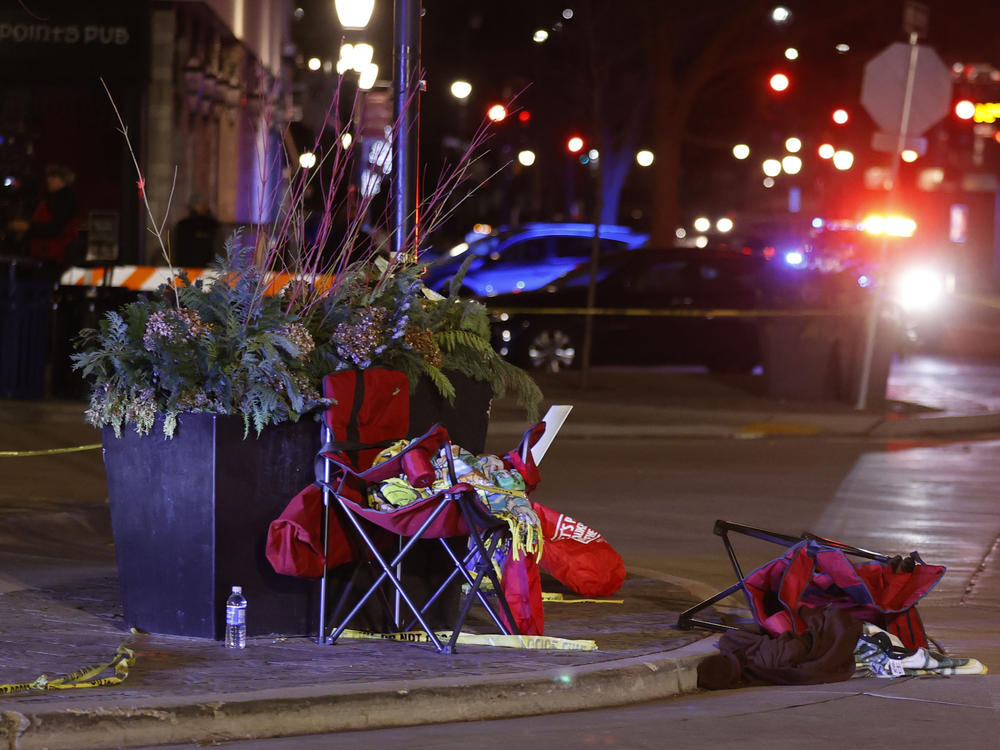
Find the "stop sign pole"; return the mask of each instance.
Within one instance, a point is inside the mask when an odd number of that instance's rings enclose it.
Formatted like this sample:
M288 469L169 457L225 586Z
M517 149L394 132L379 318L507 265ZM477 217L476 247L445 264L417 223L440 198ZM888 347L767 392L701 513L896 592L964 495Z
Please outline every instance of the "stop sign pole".
M949 104L951 86L950 73L931 48L918 45L919 30L910 29L908 46L900 43L891 45L866 65L862 89L862 103L876 122L883 128L891 131L898 115L899 123L891 168L887 208L891 213L899 173L900 155L906 145L908 135L919 135L945 115ZM862 370L856 409L862 410L867 407L870 384L870 375L882 304L878 292L873 297L868 317ZM883 233L880 248L878 269L884 269L888 253L888 237ZM893 95L898 89L899 83L903 83L903 99L898 111L894 109ZM905 77L899 82L898 67L903 60L907 61ZM919 100L914 108L916 86L920 78Z
M909 123L916 69L919 50L917 33L910 33L910 52L904 86L904 92L897 143L891 166L889 194L887 200L888 206L891 210L899 172L900 156L904 146ZM879 320L881 316L881 299L876 285L867 323L863 362L856 409L863 410L867 407L871 376L871 370ZM884 269L888 253L888 235L883 231L880 246L878 269Z

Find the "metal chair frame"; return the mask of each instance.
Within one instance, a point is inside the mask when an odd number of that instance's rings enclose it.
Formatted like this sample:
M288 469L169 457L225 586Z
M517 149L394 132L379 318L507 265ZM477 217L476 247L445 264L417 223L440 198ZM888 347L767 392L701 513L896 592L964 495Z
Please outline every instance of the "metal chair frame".
M697 627L715 631L724 631L746 629L737 626L696 618L695 614L739 591L743 593L752 616L756 619L753 602L745 583L745 577L729 536L731 531L764 541L781 545L787 548L806 540L814 541L840 550L847 554L887 564L892 557L862 548L853 546L805 532L798 536L794 536L766 530L751 526L717 519L713 530L715 534L721 537L731 564L737 577L737 582L724 590L684 611L679 615L677 624L680 629L688 630Z
M399 537L398 552L389 560L365 530L365 524L352 507L353 503L344 493L345 484L353 478L364 491L366 485L365 472L356 470L348 464L323 456L323 545L326 550L332 501L336 501L356 538L371 556L358 562L330 618L335 623L328 634L326 616L329 571L325 562L320 590L320 612L317 642L321 645L333 645L370 598L388 582L395 591L396 605L391 613L383 596L381 602L398 632L409 632L419 623L438 653L453 653L462 627L474 601L478 601L501 632L506 635L517 634L514 617L504 596L492 562L493 554L510 535L507 525L487 512L471 486L457 482L450 441L446 440L442 446L452 487L436 496L441 498L427 514L417 531L407 538L390 530L385 530ZM422 605L415 603L401 581L403 560L432 524L451 505L456 505L469 530L471 549L462 559L452 549L445 538L438 537L454 567L444 581ZM459 575L468 586L449 640L443 641L426 620L426 612ZM358 602L342 619L338 619L359 572L374 565L381 571ZM510 626L505 624L482 590L483 581L490 581L498 603ZM413 616L406 624L400 616L400 599ZM324 445L332 435L328 426L324 425ZM474 579L467 567L474 562Z

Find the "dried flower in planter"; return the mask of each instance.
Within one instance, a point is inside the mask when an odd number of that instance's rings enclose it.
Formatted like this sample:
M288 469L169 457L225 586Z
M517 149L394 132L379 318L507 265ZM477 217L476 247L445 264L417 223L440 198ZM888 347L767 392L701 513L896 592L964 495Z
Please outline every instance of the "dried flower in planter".
M450 370L490 384L495 397L511 391L525 408L529 420L537 418L541 392L527 373L502 359L491 347L488 314L480 303L457 297L457 282L447 298L428 291L420 281L421 265L416 262L415 233L410 239L414 251L386 257L385 248L372 237L392 235L384 217L381 231L363 232L370 206L363 202L351 216L346 229L330 253L331 215L346 209L335 197L349 193L350 162L339 139L324 159L334 166L330 183L321 186L324 201L319 233L307 242L303 198L319 170L303 170L288 164L292 176L283 190L282 210L273 223L228 238L225 255L210 266L210 273L192 283L180 272L153 297L134 302L108 314L98 327L81 332L73 364L92 385L86 419L97 427L111 425L118 435L127 424L146 435L161 414L165 435L172 436L181 412L241 415L248 435L252 426L258 435L266 425L296 420L325 406L320 390L323 376L339 370L377 366L395 368L406 373L414 387L421 377L429 378L445 398L452 400L456 392L446 373ZM448 215L447 200L463 181L481 137L441 182L422 208L424 238ZM168 265L170 256L160 222L151 223ZM288 280L282 288L274 284L275 277Z

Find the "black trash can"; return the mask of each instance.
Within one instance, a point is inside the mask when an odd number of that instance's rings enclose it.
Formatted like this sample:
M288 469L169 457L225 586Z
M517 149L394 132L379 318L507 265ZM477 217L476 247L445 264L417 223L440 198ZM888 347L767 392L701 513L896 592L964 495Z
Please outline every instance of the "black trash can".
M0 258L0 398L40 399L45 396L51 301L55 280L52 269L29 259L17 258Z

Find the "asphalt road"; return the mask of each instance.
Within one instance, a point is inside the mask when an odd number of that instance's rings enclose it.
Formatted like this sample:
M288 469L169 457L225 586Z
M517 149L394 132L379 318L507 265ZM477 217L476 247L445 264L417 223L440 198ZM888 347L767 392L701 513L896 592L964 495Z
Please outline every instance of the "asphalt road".
M981 690L968 705L955 705L948 685L942 680L938 701L911 698L914 685L904 682L873 687L867 680L863 687L853 682L795 688L756 688L752 701L745 690L707 693L621 709L496 721L441 725L221 744L226 750L396 750L403 747L415 750L459 749L506 750L513 747L552 748L616 748L659 750L798 750L805 745L822 749L879 750L902 747L924 750L955 750L994 746L998 709L989 692L998 688L994 678L981 678ZM189 745L162 747L158 750L189 750Z
M1000 602L984 578L998 573L982 564L996 548L1000 527L1000 512L995 489L1000 479L1000 438L987 436L925 442L790 437L750 440L558 441L544 461L544 482L533 497L597 528L621 551L629 567L689 578L691 589L708 594L735 581L721 543L711 530L717 517L795 534L805 530L883 552L920 551L926 561L948 566L948 574L920 606L929 634L934 635L935 622L954 622L958 612L969 620L967 640L959 632L947 646L952 654L974 656L1000 671L1000 639L988 624L1000 616ZM791 748L807 741L822 747L875 748L902 746L937 749L992 746L998 717L998 677L937 678L938 683L866 680L807 687L758 687L678 698L663 703L612 710L509 720L229 743L232 750L268 750L336 748L504 748L529 743L534 747L721 748ZM737 546L745 569L775 556L775 546L751 540Z

